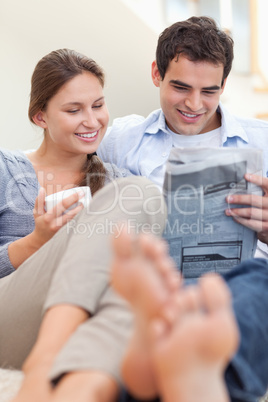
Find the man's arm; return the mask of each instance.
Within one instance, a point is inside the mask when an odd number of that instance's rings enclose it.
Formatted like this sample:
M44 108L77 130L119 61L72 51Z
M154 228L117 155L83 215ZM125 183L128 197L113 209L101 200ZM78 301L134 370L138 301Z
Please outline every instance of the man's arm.
M248 206L243 208L228 208L225 215L232 216L235 221L251 229L256 231L258 234L258 239L264 243L268 244L268 178L252 174L246 174L245 176L246 180L261 187L263 190L264 195L262 196L248 194L244 195L235 194L227 197L227 202L230 204L238 204Z

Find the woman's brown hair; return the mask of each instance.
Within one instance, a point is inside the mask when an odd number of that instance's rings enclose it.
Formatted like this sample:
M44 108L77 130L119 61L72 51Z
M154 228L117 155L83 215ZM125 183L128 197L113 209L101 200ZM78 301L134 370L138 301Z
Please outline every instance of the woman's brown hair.
M104 73L101 67L92 59L73 50L67 49L59 49L52 52L42 58L37 64L33 73L31 81L31 86L30 101L28 111L28 115L31 122L34 123L33 118L39 111L44 111L49 101L60 89L63 85L76 76L84 71L89 72L97 77L102 87L104 86ZM93 194L104 185L106 174L106 170L102 162L95 153L87 155L87 159L83 169L84 176L78 186L90 185L91 193Z

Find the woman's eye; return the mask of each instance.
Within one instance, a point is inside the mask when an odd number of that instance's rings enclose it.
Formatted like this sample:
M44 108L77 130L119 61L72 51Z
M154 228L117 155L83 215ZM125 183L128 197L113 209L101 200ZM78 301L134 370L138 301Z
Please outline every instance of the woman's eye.
M97 105L93 106L93 109L97 109L102 107L104 105L100 104L102 105Z
M68 110L67 113L73 114L79 111L78 109L73 109L75 110Z

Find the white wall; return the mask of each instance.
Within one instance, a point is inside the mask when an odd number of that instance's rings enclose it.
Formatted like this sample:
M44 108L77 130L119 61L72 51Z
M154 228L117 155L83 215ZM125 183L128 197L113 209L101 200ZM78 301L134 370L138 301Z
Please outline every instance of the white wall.
M156 24L159 24L159 34L162 30L164 21L168 19L168 14L161 16L161 0L155 0L150 18L148 12L148 4L153 0L135 0L136 9L140 9L142 4L147 6L142 8L146 11L144 18L139 17L126 6L131 0L0 0L0 147L28 149L37 147L42 138L42 133L28 122L27 114L31 74L36 64L41 57L53 50L64 47L72 48L94 58L105 69L107 78L105 92L111 119L131 113L146 115L159 106L158 89L153 86L150 75L151 63L155 55L155 49L158 37ZM254 83L250 76L239 77L231 75L222 99L233 113L254 117L258 113L267 111L267 94L256 94L253 89ZM235 45L235 59L240 61L240 51L249 47L238 41ZM267 73L267 57L259 61L265 73ZM262 40L260 44L266 49L265 35L260 32L259 36ZM202 0L200 4L214 4L214 0ZM237 4L248 3L248 0L233 0ZM258 0L262 7L267 6L267 0ZM207 10L209 15L215 17L213 7ZM260 26L265 26L265 33L268 29L265 21ZM180 11L176 19L183 19ZM186 0L174 0L181 4ZM150 23L150 27L144 23L145 19Z
M151 82L150 73L151 62L154 58L155 49L158 35L148 27L119 0L0 0L0 93L0 147L27 149L36 147L42 138L41 133L28 122L27 112L30 88L30 80L33 69L40 58L51 51L59 48L68 47L81 52L95 59L104 69L106 73L106 87L105 91L107 103L110 111L110 122L115 117L133 113L146 115L154 109L159 107L158 92Z
M258 48L259 56L259 66L267 82L268 82L268 60L267 45L268 29L267 20L268 8L268 4L267 0L259 0L258 3L257 12L259 25L258 23L258 30L259 50Z
M170 24L167 17L167 10L166 1L160 0L120 0L131 10L148 26L158 35Z

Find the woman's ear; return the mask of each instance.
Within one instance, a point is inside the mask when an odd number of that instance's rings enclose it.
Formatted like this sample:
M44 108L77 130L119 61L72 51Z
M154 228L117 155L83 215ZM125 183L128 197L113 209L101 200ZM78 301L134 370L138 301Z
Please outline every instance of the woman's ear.
M153 61L151 71L152 80L155 86L157 87L161 86L160 85L161 78L160 73L158 69L156 61Z
M36 125L40 127L45 129L46 127L47 129L47 125L44 118L44 113L41 111L40 110L37 114L32 117L33 120Z

